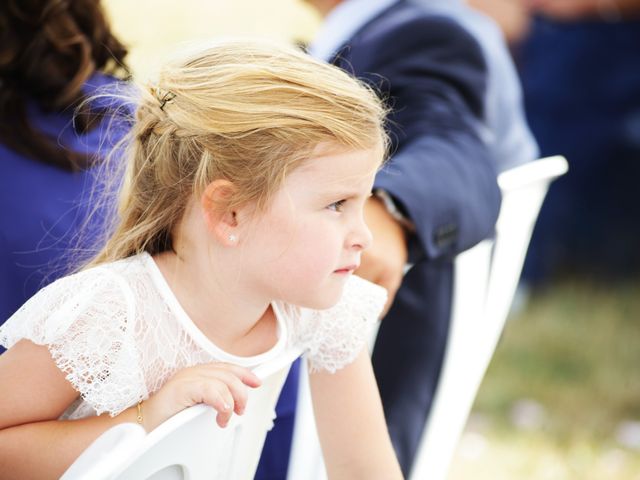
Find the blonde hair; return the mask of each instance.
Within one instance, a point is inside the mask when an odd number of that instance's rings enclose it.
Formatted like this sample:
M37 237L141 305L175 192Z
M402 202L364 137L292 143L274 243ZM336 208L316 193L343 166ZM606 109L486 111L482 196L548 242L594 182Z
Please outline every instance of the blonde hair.
M208 184L217 179L225 179L234 184L237 193L228 199L227 209L254 201L259 209L265 206L291 170L307 159L319 144L329 142L345 149L371 149L381 142L386 149L388 142L384 129L385 109L373 91L341 70L314 59L292 47L253 41L225 41L204 48L164 67L155 85L139 89L134 125L126 139L126 170L120 192L118 212L101 249L89 265L94 265L123 258L146 251L152 254L172 248L172 235L193 195L200 196ZM122 153L115 152L116 161L122 162Z

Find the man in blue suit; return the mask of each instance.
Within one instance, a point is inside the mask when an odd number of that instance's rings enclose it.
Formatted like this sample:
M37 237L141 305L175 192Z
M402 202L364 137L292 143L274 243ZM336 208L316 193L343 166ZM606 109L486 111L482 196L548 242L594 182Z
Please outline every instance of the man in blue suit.
M452 20L429 13L422 7L403 0L309 0L327 19L309 51L312 55L329 61L371 84L388 103L392 110L389 123L392 145L390 162L378 175L365 213L375 244L363 255L361 268L355 273L388 288L391 306L383 320L373 355L373 363L392 440L405 475L409 472L439 376L448 331L451 303L454 256L492 234L500 203L495 163L485 139L484 110L487 70L481 50L469 33ZM408 261L414 265L405 276L402 271ZM274 443L273 435L264 449L267 453ZM260 475L256 478L279 478Z
M391 437L404 473L408 476L437 383L449 328L453 275L454 256L492 234L500 204L500 195L496 180L497 171L535 158L536 149L520 110L503 109L509 118L499 118L504 132L489 122L486 115L488 72L484 54L468 30L447 16L424 5L403 0L308 0L326 19L310 50L311 55L331 62L369 83L386 99L391 110L389 125L393 145L390 163L377 175L373 196L366 207L366 219L374 237L374 244L365 254L357 274L386 287L390 294L389 310L382 323L373 355L373 361ZM276 458L275 452L286 450L282 435L277 441L279 418L273 433L267 441L263 458ZM290 398L290 388L285 387L282 398ZM404 276L407 261L414 265ZM260 480L279 477L259 475Z
M448 332L453 278L453 257L492 234L499 208L500 196L496 181L497 170L489 149L482 137L487 73L485 60L478 45L468 32L450 19L434 15L407 1L372 0L312 1L327 13L326 21L311 49L312 54L326 58L374 86L392 107L389 124L393 147L389 165L378 174L367 214L367 221L374 237L374 245L364 256L359 274L386 287L395 298L382 322L372 359L392 440L404 473L408 475L438 380ZM414 267L403 277L403 266L407 259Z

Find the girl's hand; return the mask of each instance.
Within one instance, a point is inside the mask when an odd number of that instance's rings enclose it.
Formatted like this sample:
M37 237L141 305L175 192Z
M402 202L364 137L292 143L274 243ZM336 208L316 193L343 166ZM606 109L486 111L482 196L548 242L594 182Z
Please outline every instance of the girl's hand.
M180 411L195 404L204 403L218 411L217 422L220 427L226 427L233 412L239 415L244 414L248 393L247 387L256 388L261 384L260 379L252 372L246 368L225 363L212 363L186 368L178 372L157 392L143 403L143 425L147 431L151 431L163 422Z

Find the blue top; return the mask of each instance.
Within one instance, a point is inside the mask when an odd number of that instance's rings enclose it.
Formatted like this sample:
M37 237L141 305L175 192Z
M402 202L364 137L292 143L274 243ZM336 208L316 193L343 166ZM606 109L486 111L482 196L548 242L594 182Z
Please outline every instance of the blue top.
M0 325L29 298L42 287L61 276L70 268L65 258L76 245L78 227L83 223L87 212L87 199L97 168L79 172L72 172L28 158L0 144L0 161L3 169L0 178L0 291ZM28 114L34 128L52 137L63 147L91 155L97 153L122 135L124 129L123 124L105 136L106 122L84 135L77 135L72 124L74 111L70 108L61 113L44 113L32 104L28 109ZM119 82L113 78L102 74L95 74L84 86L85 93L91 95L99 88L116 86ZM87 242L96 237L89 232L86 237Z
M640 252L637 247L640 241L640 203L637 198L640 171L640 20L609 22L594 20L563 22L537 17L532 25L531 33L518 52L526 103L527 116L543 156L562 154L569 160L569 173L552 184L541 210L531 242L523 274L530 283L543 283L558 274L577 273L595 278L634 276L640 271Z
M542 155L565 154L571 163L577 158L593 158L592 162L603 162L612 143L623 144L637 149L639 144L640 104L640 20L608 23L603 21L557 22L540 17L534 20L531 34L519 52L523 82L526 93L526 110L534 132L540 143Z

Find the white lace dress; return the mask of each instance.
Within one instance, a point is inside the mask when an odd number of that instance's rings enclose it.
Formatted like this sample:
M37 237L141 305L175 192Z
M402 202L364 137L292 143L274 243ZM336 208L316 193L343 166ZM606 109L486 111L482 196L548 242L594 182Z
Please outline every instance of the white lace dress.
M278 324L278 341L272 348L262 354L246 357L233 355L217 347L199 330L180 305L151 256L143 253L129 258L83 271L63 278L42 289L18 310L0 329L0 343L8 349L21 339L28 339L37 344L47 345L56 364L80 395L61 417L74 419L107 412L113 416L158 390L176 371L189 366L217 361L222 361L254 368L279 355L290 353L291 349L303 350L312 371L325 370L333 372L352 362L361 350L386 300L386 293L383 288L354 276L348 280L341 301L329 310L310 310L279 302L272 303Z

